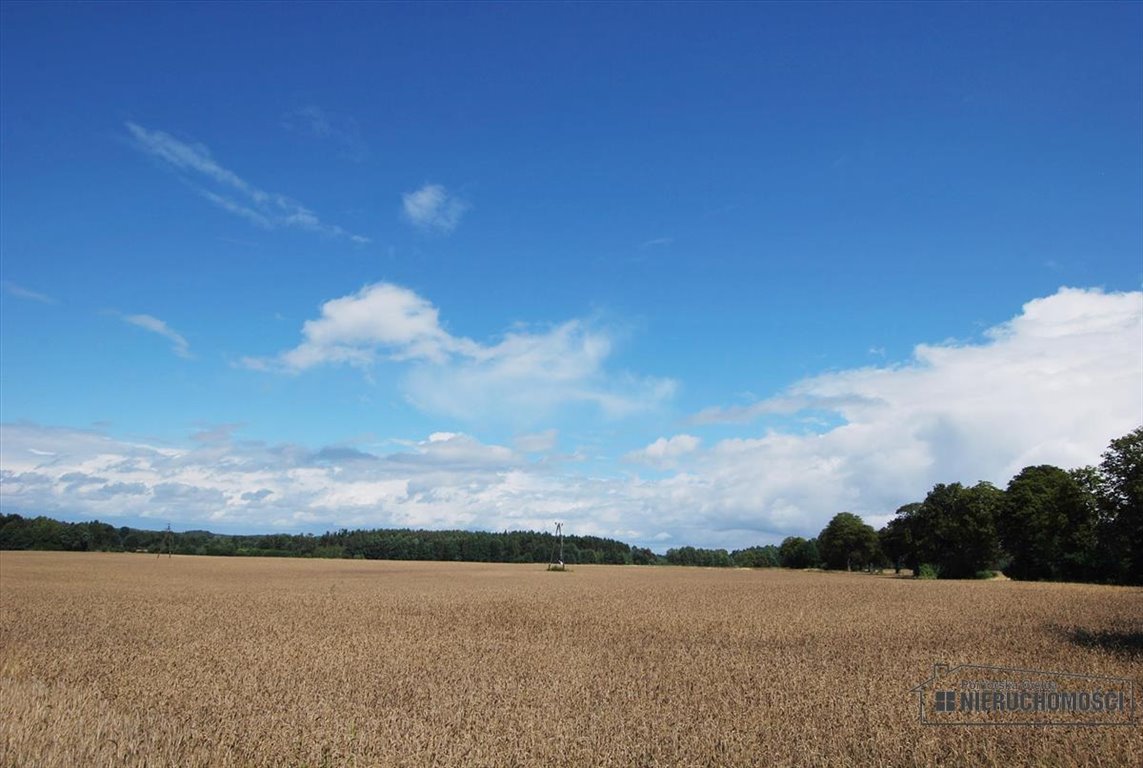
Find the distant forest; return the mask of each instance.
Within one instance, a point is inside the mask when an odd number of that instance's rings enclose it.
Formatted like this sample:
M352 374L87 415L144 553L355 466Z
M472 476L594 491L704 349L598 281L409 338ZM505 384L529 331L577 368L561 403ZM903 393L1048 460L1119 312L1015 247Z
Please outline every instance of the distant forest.
M935 485L923 501L900 507L895 518L878 531L850 512L838 513L815 538L787 537L782 543L730 551L686 546L670 549L663 555L611 539L588 536L564 536L563 561L568 564L678 565L712 567L776 567L851 570L908 569L921 578L987 578L999 570L1014 579L1143 584L1143 426L1111 443L1099 466L1068 470L1048 465L1026 467L1002 490L986 482L968 488L958 483ZM343 530L321 534L224 535L203 531L169 532L120 527L97 521L76 523L0 514L0 550L118 551L199 555L340 558L521 563L548 563L559 556L559 540L552 533L401 530Z
M554 534L528 531L503 532L410 530L343 530L318 534L227 535L201 530L180 532L119 527L98 521L71 523L44 517L26 518L16 514L0 515L0 550L94 551L192 555L329 558L517 563L547 563L560 556L559 541ZM816 565L816 559L791 561L779 547L771 545L734 551L688 547L668 550L665 556L609 538L567 535L563 539L563 561L567 564L687 565L713 567L808 567Z
M334 558L441 561L547 563L559 554L559 539L552 534L526 531L507 532L400 530L341 530L318 535L298 534L227 535L200 530L173 532L117 527L99 521L68 523L45 517L25 518L15 514L0 516L0 550L118 551L196 555ZM616 540L587 536L564 536L563 559L568 564L646 564L656 559L651 550L637 548Z

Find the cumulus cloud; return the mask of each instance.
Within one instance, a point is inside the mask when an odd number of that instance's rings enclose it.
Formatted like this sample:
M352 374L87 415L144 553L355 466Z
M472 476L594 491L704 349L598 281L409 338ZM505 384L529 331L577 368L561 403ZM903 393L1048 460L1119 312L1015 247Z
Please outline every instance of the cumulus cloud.
M426 184L417 190L402 195L404 216L413 224L421 229L447 234L454 230L470 206L467 202L451 194L440 184Z
M424 359L439 362L465 347L476 348L473 343L463 339L455 339L440 326L438 311L432 304L409 289L388 283L380 283L364 287L357 293L328 301L322 306L320 318L304 322L302 344L280 356L280 362L291 370L298 371L324 364L339 363L366 365L375 362L379 354L395 360Z
M452 334L442 326L437 308L409 288L380 282L322 305L320 317L303 324L301 344L271 360L247 358L246 367L300 372L319 365L344 364L367 367L383 359L411 364L403 382L408 399L420 409L464 419L508 417L531 420L566 404L588 404L614 417L655 407L672 396L675 384L668 380L609 374L604 365L614 346L607 332L578 319L541 329L514 329L490 345Z
M200 195L222 209L246 219L263 228L272 229L280 227L295 228L361 243L369 242L368 238L348 232L339 226L322 222L315 213L285 195L265 192L218 163L207 147L201 144L187 144L162 131L148 129L129 121L126 126L137 148L161 161L187 178L212 185L214 189L194 186Z
M422 410L468 420L505 420L519 424L546 418L562 407L579 405L594 408L613 419L656 408L672 398L677 385L670 379L610 373L605 364L614 347L610 334L581 320L571 320L550 328L508 332L495 344L479 345L454 356L442 365L416 364L404 379L407 399Z
M153 316L144 314L122 316L125 322L159 335L169 340L172 344L172 350L176 355L185 359L191 358L188 342L183 336L172 329L163 321Z
M774 524L821 522L842 509L883 518L899 504L920 499L935 482L988 480L1002 485L1022 467L1046 462L1070 468L1094 462L1111 438L1128 433L1143 417L1143 294L1063 288L1052 296L1028 302L1016 318L988 330L980 343L920 344L907 364L848 370L805 379L777 396L745 408L710 409L699 415L698 422L740 422L778 413L828 412L841 424L820 434L792 435L769 431L758 437L722 441L696 461L695 497L705 494L711 481L717 492L705 497L708 505L719 505L719 514L738 521L768 519Z
M319 449L219 439L177 448L117 440L101 433L21 424L0 426L0 502L6 510L112 519L123 516L176 520L189 527L236 526L252 530L298 530L366 526L501 529L544 528L565 519L571 532L615 537L656 548L683 545L738 547L780 541L785 535L815 535L836 512L853 511L878 526L901 504L922 499L934 483L990 481L1002 486L1025 465L1048 463L1067 468L1097 463L1108 442L1138 426L1143 413L1143 294L1066 289L1028 303L1015 318L986 332L977 343L919 344L912 358L902 364L860 368L808 378L760 405L752 417L821 409L834 415L833 425L815 433L787 433L761 426L743 426L743 435L710 443L688 434L660 438L631 457L654 466L654 474L580 473L575 466L528 456L535 443L526 434L513 449L460 432L436 432L393 453L376 454L336 447ZM399 339L420 339L424 333L409 331Z

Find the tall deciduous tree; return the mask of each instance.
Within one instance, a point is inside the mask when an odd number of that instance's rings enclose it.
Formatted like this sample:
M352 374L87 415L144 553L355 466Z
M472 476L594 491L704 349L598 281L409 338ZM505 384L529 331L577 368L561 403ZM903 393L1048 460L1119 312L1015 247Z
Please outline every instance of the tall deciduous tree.
M912 530L912 517L921 506L921 503L911 503L898 508L896 512L897 516L883 527L878 533L879 541L882 552L899 574L901 567L906 567L916 572L919 564L915 558Z
M919 563L930 563L936 567L942 578L968 578L993 566L1000 553L995 521L1003 499L1003 493L989 483L983 482L967 489L959 483L936 485L929 493L919 509L911 516L915 555Z
M818 536L819 553L828 568L848 570L870 566L880 559L879 541L876 531L858 516L847 512L836 514Z
M819 553L816 541L812 540L808 541L801 537L786 537L779 547L779 560L782 567L791 568L806 568L816 566L819 561Z
M1099 467L1100 485L1098 494L1103 521L1101 532L1105 550L1110 552L1118 572L1115 581L1143 585L1143 427L1138 427L1130 433L1112 441Z
M1035 580L1087 580L1094 577L1096 569L1098 513L1094 496L1079 482L1074 474L1050 465L1026 467L1011 480L1006 490L997 523L1002 545L1011 558L1004 572L1012 578Z

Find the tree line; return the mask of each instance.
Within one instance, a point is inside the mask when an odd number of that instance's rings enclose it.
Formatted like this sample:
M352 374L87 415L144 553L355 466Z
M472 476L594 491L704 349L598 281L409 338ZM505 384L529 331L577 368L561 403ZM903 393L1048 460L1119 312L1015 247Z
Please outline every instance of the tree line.
M341 530L318 535L302 534L231 535L199 530L172 532L113 526L99 521L68 523L45 517L25 518L17 514L0 515L0 549L17 550L103 551L187 554L192 555L298 557L491 562L544 563L559 555L559 541L553 534L529 531L508 532L400 530ZM570 564L646 564L656 561L653 552L607 538L571 535L563 538L563 560Z
M893 520L879 532L878 539L883 556L897 567L908 567L916 573L927 568L938 577L967 578L984 571L1000 570L1013 579L1143 584L1143 426L1111 442L1098 466L1066 470L1050 465L1029 466L1017 473L1003 491L985 482L967 488L958 483L935 485L923 502L901 506Z
M915 575L939 578L969 578L1001 572L1013 579L1143 584L1143 426L1111 442L1098 466L1066 470L1050 465L1025 466L1002 490L985 481L969 487L956 483L935 485L923 501L902 506L887 526L876 532L853 514L838 514L816 539L822 566L830 568L908 567Z
M837 570L907 568L915 575L932 578L970 578L988 576L1001 571L1012 579L1143 584L1143 431L1143 426L1111 442L1098 466L1067 470L1050 465L1026 466L1002 490L985 481L969 487L956 483L935 485L922 501L901 506L892 520L878 531L850 512L837 513L816 538L788 537L778 546L754 547L733 552L684 547L667 551L665 561L676 565L809 568L814 567Z

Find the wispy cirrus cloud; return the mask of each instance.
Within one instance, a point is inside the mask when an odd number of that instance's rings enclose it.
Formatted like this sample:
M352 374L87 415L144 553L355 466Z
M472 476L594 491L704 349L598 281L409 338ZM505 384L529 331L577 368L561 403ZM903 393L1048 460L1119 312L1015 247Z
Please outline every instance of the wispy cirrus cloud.
M55 299L41 292L35 291L10 281L5 280L0 284L3 288L4 292L14 297L46 304L57 304Z
M321 365L347 364L366 368L384 360L408 364L404 382L407 399L422 410L470 420L492 419L526 420L545 415L564 404L580 403L592 404L614 417L655 408L674 395L675 383L671 380L610 373L605 364L615 345L610 332L580 318L537 329L515 328L491 344L452 334L442 325L436 306L407 287L378 282L350 295L325 302L320 317L304 322L301 344L272 358L247 358L243 364L254 369L300 372Z
M328 236L347 239L356 243L369 243L369 238L349 232L338 225L325 223L312 211L285 195L263 191L216 161L207 147L201 144L191 144L181 141L162 131L148 129L128 121L126 126L137 148L158 159L173 169L194 180L193 186L200 195L215 205L264 228L294 228ZM202 182L214 185L214 189L201 187Z
M441 184L426 184L417 190L403 194L402 199L404 216L415 226L423 230L447 234L453 231L458 225L463 215L469 210L470 206L468 202L448 192Z
M153 316L145 314L121 316L124 322L162 336L172 343L172 351L178 356L185 359L192 358L187 340L163 321Z

